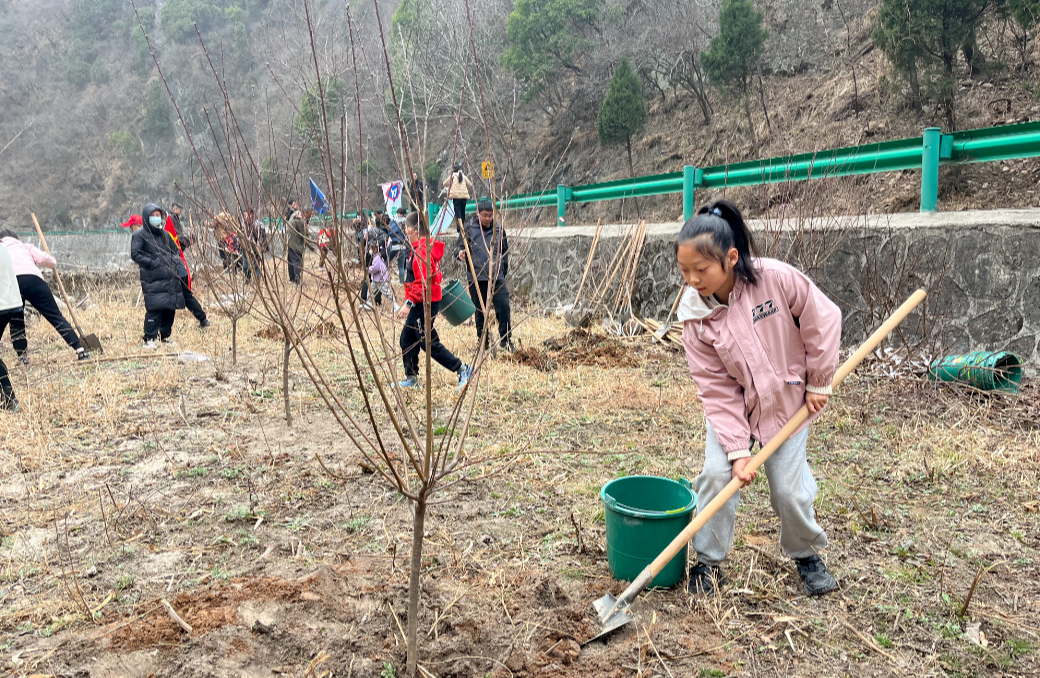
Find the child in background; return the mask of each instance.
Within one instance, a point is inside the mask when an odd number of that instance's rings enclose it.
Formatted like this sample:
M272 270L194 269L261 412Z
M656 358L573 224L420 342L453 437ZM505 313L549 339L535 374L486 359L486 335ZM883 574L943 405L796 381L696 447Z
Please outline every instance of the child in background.
M464 363L441 344L437 331L433 326L442 299L440 262L444 255L445 243L431 239L427 220L416 212L411 212L406 219L406 229L412 246L407 252L410 264L405 284L406 300L396 316L405 320L400 339L404 365L405 379L397 384L404 389L418 387L419 369L419 352L427 349L425 334L425 302L429 301L430 315L430 357L450 371L458 375L458 388L462 389L467 384L471 374L471 367Z
M369 247L370 264L368 266L369 280L363 281L361 290L362 310L372 310L372 306L368 304L369 290L372 290L375 304L381 307L383 296L387 296L392 302L394 298L388 270L377 245L373 243ZM395 311L399 310L395 305Z
M332 227L324 227L318 232L317 245L320 256L319 264L318 268L323 270L328 256L328 250L332 241Z
M677 261L689 288L682 298L678 317L684 323L683 342L689 367L705 412L707 424L704 468L695 483L699 506L706 506L734 477L749 484L757 474L744 472L754 443L767 444L805 403L812 418L826 406L837 367L841 330L841 311L800 271L780 261L757 258L752 236L736 206L721 200L703 209L683 226L675 245ZM826 535L815 519L813 503L818 489L806 458L808 422L764 463L773 510L781 521L780 545L794 561L806 592L815 596L834 590L838 585L816 553L828 544ZM724 581L720 567L732 545L739 493L733 496L692 539L698 562L690 571L689 590L695 593L715 593Z

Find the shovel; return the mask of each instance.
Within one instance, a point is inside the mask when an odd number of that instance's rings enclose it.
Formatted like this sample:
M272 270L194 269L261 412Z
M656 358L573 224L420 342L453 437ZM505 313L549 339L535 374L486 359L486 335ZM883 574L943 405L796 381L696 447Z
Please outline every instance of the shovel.
M628 610L635 598L692 538L721 507L743 486L743 482L735 477L712 501L701 509L693 520L650 565L646 567L618 598L608 594L592 603L603 626L603 631L585 643L599 639L622 627L634 619ZM918 290L895 311L856 351L837 371L831 383L834 388L841 384L844 380L926 296L925 290ZM808 408L803 405L787 424L757 453L745 467L746 472L753 473L792 435L796 432L809 417Z
M673 303L666 321L660 325L653 335L658 341L663 341L665 336L671 328L673 324L672 319L676 311L678 305L686 289L686 284L683 283Z
M94 334L84 334L75 315L74 308L66 292L56 267L54 273L62 297L66 305L73 324L83 344L87 350L94 352L105 353L98 337ZM51 254L39 223L34 213L30 213L44 249L49 256Z

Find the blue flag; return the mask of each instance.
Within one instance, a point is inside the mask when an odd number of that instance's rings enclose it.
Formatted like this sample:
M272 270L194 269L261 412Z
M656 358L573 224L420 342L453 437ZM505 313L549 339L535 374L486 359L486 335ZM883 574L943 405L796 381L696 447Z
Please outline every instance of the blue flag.
M310 191L312 206L314 211L320 214L324 214L326 210L326 198L312 179L310 181Z

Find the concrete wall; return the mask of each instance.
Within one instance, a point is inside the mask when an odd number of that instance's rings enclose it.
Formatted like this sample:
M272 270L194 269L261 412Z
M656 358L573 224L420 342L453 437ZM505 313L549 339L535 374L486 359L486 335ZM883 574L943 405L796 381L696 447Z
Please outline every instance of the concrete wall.
M123 232L111 233L61 234L45 234L50 251L59 260L63 271L100 273L117 271L130 264L130 233L128 229ZM20 235L21 240L42 248L38 236Z
M756 238L766 255L787 261L807 272L844 311L844 343L857 343L918 286L930 291L925 309L909 317L900 328L905 337L929 353L1008 349L1035 366L1040 359L1040 210L998 210L978 212L888 215L852 218L753 222ZM573 302L595 231L595 227L568 227L564 229L530 229L514 238L519 250L511 271L513 292L545 306L561 306ZM638 317L665 318L682 281L674 260L673 245L680 223L650 224L647 242L638 270L632 309ZM605 226L585 290L601 280L628 227Z

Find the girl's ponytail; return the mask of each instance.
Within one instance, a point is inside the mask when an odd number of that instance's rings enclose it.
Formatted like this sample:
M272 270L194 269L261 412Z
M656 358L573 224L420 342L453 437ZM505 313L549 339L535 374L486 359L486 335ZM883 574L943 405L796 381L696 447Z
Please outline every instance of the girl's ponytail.
M676 253L680 246L691 243L702 255L722 263L730 247L738 251L738 260L734 267L735 275L754 285L759 281L754 268L753 258L759 255L751 233L737 207L729 201L719 200L699 210L697 215L684 224L677 238L675 245Z

